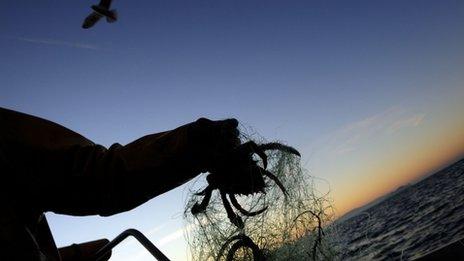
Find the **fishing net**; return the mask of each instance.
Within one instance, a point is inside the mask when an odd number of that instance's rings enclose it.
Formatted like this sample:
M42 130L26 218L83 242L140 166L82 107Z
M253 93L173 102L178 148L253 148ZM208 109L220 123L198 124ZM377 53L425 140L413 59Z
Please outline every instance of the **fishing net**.
M266 186L265 193L259 193L248 196L237 197L239 202L245 209L253 211L268 207L267 211L255 216L241 216L244 223L244 229L238 228L229 221L218 191L213 192L210 202L205 212L192 215L191 209L195 203L201 201L201 197L193 195L206 185L203 178L198 179L191 187L185 209L184 218L187 224L186 237L191 250L192 260L253 260L253 250L257 255L256 248L262 256L260 260L327 260L334 256L333 250L327 237L324 232L324 227L333 220L334 213L328 193L319 193L315 188L315 178L310 175L308 171L301 167L300 158L287 152L281 151L268 151L268 170L276 175L288 192L287 197L273 181L266 180ZM247 242L255 247L244 247Z

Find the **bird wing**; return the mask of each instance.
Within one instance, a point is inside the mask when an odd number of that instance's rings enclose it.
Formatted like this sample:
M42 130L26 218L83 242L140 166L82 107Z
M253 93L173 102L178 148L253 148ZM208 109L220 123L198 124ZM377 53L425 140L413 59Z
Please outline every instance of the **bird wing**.
M96 12L92 12L91 14L86 17L82 26L85 29L92 27L95 23L99 21L103 16L99 14Z
M106 9L109 9L111 4L112 0L100 0L99 6L100 6Z

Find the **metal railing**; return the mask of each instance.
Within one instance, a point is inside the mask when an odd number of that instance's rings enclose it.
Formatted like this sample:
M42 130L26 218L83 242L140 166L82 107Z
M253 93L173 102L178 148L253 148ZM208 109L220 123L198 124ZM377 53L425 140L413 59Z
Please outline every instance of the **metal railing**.
M151 253L153 257L160 261L170 261L152 242L139 231L135 229L129 229L124 231L98 251L96 254L95 260L101 260L107 254L117 245L129 236L133 236L136 240L144 246L147 251Z

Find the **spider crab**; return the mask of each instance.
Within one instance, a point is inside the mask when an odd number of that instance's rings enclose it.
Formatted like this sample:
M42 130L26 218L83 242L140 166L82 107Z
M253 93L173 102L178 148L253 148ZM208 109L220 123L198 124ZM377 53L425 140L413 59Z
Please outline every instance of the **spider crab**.
M274 181L286 196L287 192L278 178L272 173L267 170L268 160L265 152L269 150L278 150L300 156L300 153L294 148L276 142L261 144L257 145L254 141L249 141L236 147L234 150L217 161L216 167L212 169L207 177L208 186L203 190L194 195L203 196L201 203L195 203L191 209L192 214L196 215L201 212L205 212L214 190L218 189L229 220L239 228L243 228L244 224L241 218L234 211L232 206L241 213L246 216L254 216L262 213L267 210L267 206L257 211L249 211L244 209L237 201L236 195L250 195L256 193L265 193L265 183L264 176ZM258 155L261 159L263 167L259 166L253 158L254 154Z

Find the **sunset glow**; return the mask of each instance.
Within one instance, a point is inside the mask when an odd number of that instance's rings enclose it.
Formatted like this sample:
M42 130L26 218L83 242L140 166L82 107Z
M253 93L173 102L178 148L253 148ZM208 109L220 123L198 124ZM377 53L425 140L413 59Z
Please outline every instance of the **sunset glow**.
M94 1L22 1L2 0L0 4L1 27L0 44L0 106L45 118L63 125L106 147L116 142L124 145L144 135L169 130L204 117L214 119L235 118L269 141L282 141L298 149L302 155L301 163L316 179L320 193L330 192L338 216L435 171L464 156L464 1L245 1L114 1L121 18L115 23L100 22L87 31L81 25ZM57 245L61 246L103 238L113 238L123 230L133 226L143 232L173 260L186 260L189 254L183 231L189 228L182 219L187 195L189 183L162 195L131 211L103 218L97 216L75 217L46 213ZM115 252L114 260L150 260L145 250L129 242Z

